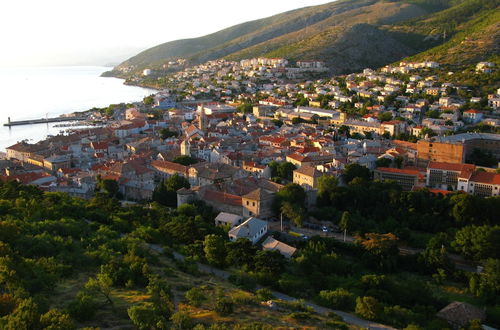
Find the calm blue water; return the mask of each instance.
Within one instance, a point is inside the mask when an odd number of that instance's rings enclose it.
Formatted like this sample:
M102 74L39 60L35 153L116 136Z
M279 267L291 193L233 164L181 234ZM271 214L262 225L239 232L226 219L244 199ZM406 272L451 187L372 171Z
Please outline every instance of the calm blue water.
M15 68L0 68L0 151L4 152L5 148L27 138L31 144L46 138L47 134L56 135L62 128L52 127L56 124L44 124L21 126L9 128L3 126L9 116L14 120L41 118L47 116L52 117L75 111L87 110L93 107L103 107L115 103L139 101L145 96L152 94L153 90L137 87L123 85L123 80L114 78L106 78L100 77L101 73L110 69L106 67L90 67L37 67Z

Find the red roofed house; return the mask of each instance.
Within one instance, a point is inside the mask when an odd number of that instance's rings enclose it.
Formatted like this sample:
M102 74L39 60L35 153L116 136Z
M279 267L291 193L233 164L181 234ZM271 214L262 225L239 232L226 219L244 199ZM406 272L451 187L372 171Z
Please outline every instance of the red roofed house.
M473 109L470 109L463 112L463 118L465 122L470 123L476 123L480 122L483 118L483 113Z
M441 162L436 162L430 161L427 167L427 173L426 184L428 187L446 190L447 189L457 190L459 176L463 179L469 179L473 173L475 169L475 165L462 163L462 164L451 163Z
M415 168L408 169L410 168L401 169L395 168L379 167L374 170L374 179L382 181L394 181L402 186L403 190L409 191L418 186L422 186L424 175L421 171Z
M469 193L476 195L485 197L496 196L500 196L500 174L491 172L477 171L471 175L463 177L460 175L458 179L458 189L463 191Z

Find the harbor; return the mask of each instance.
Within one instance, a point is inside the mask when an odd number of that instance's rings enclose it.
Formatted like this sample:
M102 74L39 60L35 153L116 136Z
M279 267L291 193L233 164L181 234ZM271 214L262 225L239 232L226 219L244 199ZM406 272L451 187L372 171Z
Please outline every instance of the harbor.
M78 121L82 121L87 120L87 118L83 116L73 116L71 117L64 116L60 117L46 118L37 119L25 120L15 121L11 121L10 117L8 117L8 121L3 126L11 127L12 126L28 125L46 123L61 122Z

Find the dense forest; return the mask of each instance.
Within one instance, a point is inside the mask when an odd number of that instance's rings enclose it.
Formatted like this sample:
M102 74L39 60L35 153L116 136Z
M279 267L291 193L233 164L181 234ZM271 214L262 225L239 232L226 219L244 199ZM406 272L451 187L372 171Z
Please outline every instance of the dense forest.
M334 309L355 313L362 318L409 329L441 329L449 326L434 314L453 301L465 301L486 310L489 325L500 325L500 240L500 198L481 198L464 194L434 195L428 191L404 192L397 185L370 181L365 170L355 167L346 169L345 186L330 178L321 178L317 208L308 213L330 220L357 238L354 243L345 243L331 238L315 236L307 240L292 240L282 233L272 233L279 239L298 248L294 257L288 260L277 252L264 251L245 240L228 241L226 229L214 225L215 211L201 203L173 208L157 203L122 205L110 189L102 189L90 200L77 199L65 194L45 192L13 182L0 183L0 329L66 329L87 328L192 329L269 329L277 327L348 328L336 315L318 315L301 301L293 303L281 301L283 312L266 310L259 303L273 298L273 292L281 292ZM278 195L276 207L291 204L300 206L306 196L291 183ZM200 273L197 261L230 272L229 283ZM402 254L399 248L406 246L419 248L418 253ZM457 258L464 261L467 267L458 267ZM300 211L300 207L289 211L289 215ZM477 264L483 268L481 272L474 271Z

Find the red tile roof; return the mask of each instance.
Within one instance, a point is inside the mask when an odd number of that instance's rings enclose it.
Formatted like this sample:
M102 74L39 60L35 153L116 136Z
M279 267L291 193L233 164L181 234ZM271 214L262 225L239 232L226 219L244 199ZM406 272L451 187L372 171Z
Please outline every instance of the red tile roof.
M203 195L203 199L205 200L223 204L226 204L236 206L241 206L242 204L242 198L239 196L229 194L222 192L211 190L206 190Z
M470 181L486 184L495 185L500 185L500 174L496 173L482 171L478 171L474 173L470 179Z

